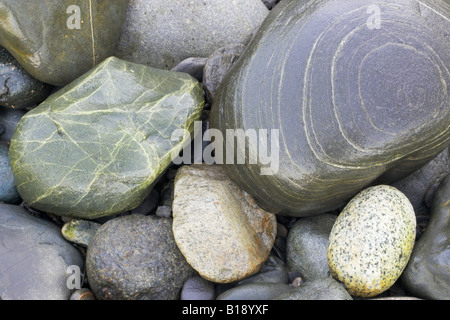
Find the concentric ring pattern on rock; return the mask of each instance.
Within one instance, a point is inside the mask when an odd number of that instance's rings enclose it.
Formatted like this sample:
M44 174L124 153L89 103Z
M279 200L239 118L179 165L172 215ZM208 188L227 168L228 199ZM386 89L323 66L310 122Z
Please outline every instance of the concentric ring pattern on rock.
M450 3L442 1L377 1L376 5L360 0L296 1L281 1L269 15L239 60L229 72L212 107L211 126L224 132L228 129L256 129L279 129L279 170L271 175L261 175L262 163L249 163L248 150L258 150L256 145L247 144L246 165L228 163L225 167L230 177L255 198L262 207L269 211L296 216L312 215L341 207L353 196L378 178L385 182L393 181L416 170L434 157L448 145L450 140L450 102L448 94L450 55Z

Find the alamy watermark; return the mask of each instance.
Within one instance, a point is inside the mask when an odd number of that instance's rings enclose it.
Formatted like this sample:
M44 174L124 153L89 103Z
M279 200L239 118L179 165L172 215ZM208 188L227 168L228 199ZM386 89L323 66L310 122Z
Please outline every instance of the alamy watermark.
M225 134L219 129L208 128L203 133L203 125L202 121L194 121L194 139L186 129L178 129L173 132L170 141L177 142L181 141L184 137L191 137L191 144L185 147L181 156L175 150L171 155L173 163L177 165L182 164L202 163L211 164L244 164L257 165L261 166L260 175L273 175L277 173L279 169L280 139L279 129L249 129L245 131L242 129L226 129Z
M371 16L367 19L367 20L366 24L368 28L372 30L375 29L381 29L381 9L379 6L375 5L370 5L367 9L367 14Z

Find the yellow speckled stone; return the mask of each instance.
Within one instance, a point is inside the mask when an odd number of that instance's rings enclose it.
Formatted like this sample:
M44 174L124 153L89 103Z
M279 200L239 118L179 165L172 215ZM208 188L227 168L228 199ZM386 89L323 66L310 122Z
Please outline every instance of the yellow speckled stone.
M380 294L391 287L400 276L407 264L415 242L416 219L413 207L405 195L395 188L387 185L379 185L364 190L354 197L343 210L337 219L330 234L327 257L332 277L343 283L351 295L363 297L372 297Z

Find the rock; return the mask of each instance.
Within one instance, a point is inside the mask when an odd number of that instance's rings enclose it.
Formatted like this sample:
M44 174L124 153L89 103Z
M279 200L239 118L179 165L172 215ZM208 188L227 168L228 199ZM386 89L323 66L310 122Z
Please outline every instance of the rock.
M288 284L289 280L288 272L285 262L273 255L269 255L267 260L260 269L257 274L244 279L237 282L237 285L252 283L283 283Z
M408 176L392 184L391 185L399 190L407 196L413 206L417 216L424 215L428 215L430 210L427 203L428 198L433 199L437 187L449 171L450 169L449 148L447 148L431 161L422 168Z
M204 70L203 79L203 83L207 97L210 102L213 102L217 91L226 75L228 71L232 66L239 58L245 47L243 44L231 44L224 47L222 47L214 51L214 52L208 59L205 65Z
M228 72L211 108L210 128L219 129L225 138L227 130L244 130L249 138L256 131L258 139L250 139L225 167L227 173L243 190L252 195L263 209L274 213L302 217L338 210L360 191L379 179L379 184L389 184L415 171L441 153L450 143L450 100L446 83L450 83L450 75L447 71L450 61L450 53L447 36L450 32L450 7L447 2L388 0L377 1L377 6L381 11L381 28L369 23L374 16L367 13L368 3L364 0L339 1L292 0L280 2L269 14L239 59ZM266 136L270 142L265 145L273 151L268 153L274 164L269 167L260 158L265 155L259 142ZM246 156L242 165L237 157L243 151L247 154L258 154L260 159ZM232 143L223 138L223 149Z
M181 2L177 0L132 0L129 4L117 51L116 56L125 60L162 69L171 69L184 60L191 57L209 57L216 49L231 43L247 43L254 32L265 18L269 11L260 0L251 0L236 2L225 0L195 0Z
M72 83L51 96L36 108L27 113L20 121L11 142L10 153L11 165L21 196L31 207L47 212L79 219L91 219L121 213L136 208L149 194L160 177L171 163L172 152L178 152L190 138L187 130L193 130L193 122L200 117L204 102L203 91L199 83L187 74L160 70L131 63L111 57ZM171 137L174 131L182 129L186 132L178 141L173 141Z
M89 243L101 225L92 221L82 220L72 220L66 223L65 223L61 231L62 234L65 239L76 244L80 245L84 247L88 247Z
M157 208L159 199L159 194L156 190L152 190L151 192L144 200L139 206L132 210L131 209L131 213L133 213L147 215L151 213Z
M45 84L37 80L25 71L21 65L10 55L6 49L0 47L0 106L18 109L33 107L44 100L50 92L51 86Z
M159 206L157 209L155 214L160 217L166 218L171 217L172 213L172 208L169 206Z
M20 109L12 109L4 107L0 107L0 124L4 129L0 136L0 142L3 143L9 144L13 134L17 125L17 124L26 112L26 110Z
M336 220L336 216L331 214L322 214L314 217L300 218L289 231L287 243L287 264L290 270L299 271L305 281L309 281L328 276L329 272L327 257L328 241L331 230Z
M260 209L249 195L241 191L225 174L222 166L210 165L191 165L183 166L178 170L175 182L175 191L173 206L173 229L176 243L190 265L204 278L210 281L220 283L228 283L240 280L258 272L268 257L276 236L276 219L274 215Z
M365 189L352 199L339 215L330 234L327 256L331 274L335 278L344 284L351 295L367 298L375 296L387 290L397 281L407 264L415 241L416 221L413 208L406 196L392 186L380 185Z
M186 59L182 61L177 65L173 68L172 67L171 71L178 72L184 72L189 74L200 82L204 81L203 80L203 70L206 63L208 59L206 58L198 58L192 57Z
M325 277L306 282L302 285L276 297L274 300L353 300L349 293L335 280L329 277Z
M290 285L281 283L270 283L258 282L256 283L250 283L237 286L222 293L218 296L216 300L272 300L272 299L288 292L293 288Z
M199 276L195 276L187 280L184 285L181 292L180 300L215 300L216 297L215 292L214 284L206 280Z
M95 1L74 1L70 0L58 1L46 0L38 2L31 2L23 0L0 0L0 16L6 17L0 28L0 45L10 52L30 75L42 82L58 86L63 86L69 83L114 54L125 14L127 1L119 0L112 0L107 2Z
M0 204L0 254L1 258L0 271L0 300L68 300L73 290L68 285L70 275L67 271L69 267L78 268L81 274L84 268L84 262L80 252L63 238L58 227L51 222L31 216L23 207L13 205Z
M266 6L270 11L280 0L262 0L262 1Z
M101 226L91 241L87 252L86 267L89 284L96 297L101 300L178 300L183 284L194 275L194 270L189 266L177 247L174 240L172 230L172 220L151 215L147 216L134 214L110 220Z
M19 194L15 185L15 180L13 176L11 168L8 154L9 150L8 146L4 145L0 143L0 201L5 203L12 204L16 204L20 202L21 198Z
M401 282L404 288L413 296L425 299L444 300L450 300L450 276L449 272L450 258L450 175L448 173L439 186L431 211L431 218L423 235L416 243L409 262L401 277Z
M86 288L82 288L75 291L71 296L69 300L96 300L94 295L90 290Z

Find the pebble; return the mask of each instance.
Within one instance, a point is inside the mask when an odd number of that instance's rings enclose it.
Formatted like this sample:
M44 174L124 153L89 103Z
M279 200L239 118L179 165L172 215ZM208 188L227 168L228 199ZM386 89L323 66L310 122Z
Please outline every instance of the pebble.
M97 231L88 246L86 261L86 268L89 285L98 300L174 300L179 299L181 290L185 282L194 275L194 271L188 264L176 245L173 237L172 226L172 219L159 217L152 215L146 216L138 214L132 214L110 220L101 226Z
M325 277L306 282L302 285L293 289L274 298L274 300L354 300L351 296L343 286L337 281L329 277Z
M86 220L80 220L74 219L66 223L65 223L61 231L64 238L69 241L87 248L91 240L101 225L101 224Z
M8 146L0 143L0 201L11 204L18 204L21 200L20 194L19 194L15 185L15 181L10 164L9 157L9 150Z
M328 241L331 230L336 220L336 216L331 214L322 214L317 216L304 218L300 218L289 231L287 242L286 257L288 267L292 271L299 271L305 281L326 277L329 273L329 268L327 258Z
M73 290L72 284L81 284L81 277L84 270L84 261L80 252L62 237L60 230L55 224L43 219L31 216L27 210L22 207L0 203L0 296L1 300L68 300Z
M0 107L0 124L4 129L0 136L0 142L4 143L9 144L16 127L21 118L24 116L27 111L22 109L13 109L4 107Z
M416 243L409 262L401 277L401 282L406 290L413 296L425 299L440 300L450 300L450 214L450 174L447 174L439 186L431 210L431 215L430 220L425 231L421 237Z
M86 288L82 288L75 291L71 296L69 300L96 300L94 295L90 290Z
M271 300L287 292L293 288L290 285L281 283L271 283L258 282L254 283L249 283L237 286L222 293L218 296L216 300Z
M413 208L406 196L392 186L380 185L365 189L353 198L342 211L336 220L330 234L327 255L331 275L344 284L351 295L366 298L373 297L382 293L388 289L397 281L407 264L415 242L416 220Z
M180 300L215 300L216 296L214 283L206 280L199 276L195 276L187 280L184 285L181 292Z
M117 51L116 56L125 60L163 69L171 69L187 58L194 57L209 57L216 49L231 43L248 43L254 31L258 28L269 12L261 0L248 0L237 3L227 0L194 0L181 2L177 0L134 0L129 3Z
M240 280L258 272L268 257L276 236L276 219L274 215L263 210L257 206L253 198L239 189L224 172L221 166L204 164L184 166L179 169L175 181L175 187L173 207L173 229L176 243L187 260L198 273L207 280L220 283L228 283Z
M203 70L208 59L206 58L198 58L192 57L186 59L182 61L177 65L173 68L172 67L171 71L178 72L184 72L189 74L199 81L200 82L204 81L203 80Z

